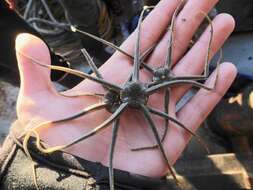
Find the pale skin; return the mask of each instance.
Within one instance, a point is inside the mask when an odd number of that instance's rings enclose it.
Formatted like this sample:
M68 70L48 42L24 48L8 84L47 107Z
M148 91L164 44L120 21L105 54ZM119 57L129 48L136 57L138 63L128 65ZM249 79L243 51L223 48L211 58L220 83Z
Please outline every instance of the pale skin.
M55 90L50 79L50 74L49 70L33 64L31 60L17 53L18 64L21 78L21 84L17 107L18 118L24 128L34 127L44 121L61 119L70 116L84 108L100 101L98 98L81 96L69 98L61 95ZM114 157L114 168L123 170L142 175L153 177L162 177L168 170L158 149L133 152L130 148L153 145L155 141L141 113L132 109L127 109L121 118L119 132ZM193 35L204 17L201 11L207 12L216 4L218 0L189 0L180 13L176 21L173 59L174 65L173 71L175 75L194 75L199 74L203 71L205 55L210 34L210 29L206 30L192 48L186 53L187 48ZM185 93L189 90L190 86L178 86L173 88L171 94L169 115L176 118L192 131L196 130L219 101L233 82L236 75L236 68L230 63L221 63L217 84L213 92L201 89L179 112L175 113L175 105ZM162 0L143 22L141 36L141 48L143 52L154 44L159 44L146 62L150 65L157 67L163 64L166 56L168 34L163 35L170 22L173 13L180 0ZM46 127L38 131L42 140L50 146L63 145L68 143L97 126L109 117L109 113L102 110L69 122ZM67 152L88 160L101 163L105 166L109 166L109 150L112 129L110 126L98 134L65 150ZM116 53L99 69L105 79L116 84L121 84L126 81L132 68L132 60L119 53ZM168 133L163 144L167 155L172 164L174 164L186 146L191 137L186 131L170 123ZM46 64L50 64L49 52L46 46L40 39L28 34L20 34L16 41L16 50L32 57ZM217 52L234 29L234 20L230 15L220 14L213 20L214 36L212 44L212 55ZM103 88L98 84L86 80L64 94L69 95L75 95L87 92L103 92ZM157 109L163 109L163 92L151 96L148 103ZM135 32L120 47L133 55L136 36ZM154 117L158 130L162 133L164 119ZM145 81L151 77L149 73L142 71L141 78ZM211 86L215 76L214 72L205 84Z

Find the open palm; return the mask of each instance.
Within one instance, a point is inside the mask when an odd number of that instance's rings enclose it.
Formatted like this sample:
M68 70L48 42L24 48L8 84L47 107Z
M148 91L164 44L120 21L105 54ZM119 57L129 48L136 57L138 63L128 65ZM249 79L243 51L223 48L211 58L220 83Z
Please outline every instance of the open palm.
M88 106L101 102L99 98L86 96L70 97L63 96L55 90L50 80L50 71L37 65L32 64L31 60L17 53L21 79L21 86L17 105L18 117L23 126L28 128L33 127L45 121L63 119L76 113ZM121 118L114 159L114 168L152 177L159 177L165 174L168 169L158 149L133 152L132 148L148 146L155 144L154 138L141 112L133 109L127 109ZM192 48L186 53L190 40L203 19L203 14L198 14L202 11L209 12L218 0L189 0L180 13L176 21L173 60L174 64L173 73L178 76L200 74L203 70L207 46L210 35L210 29L206 30ZM218 81L214 91L208 91L201 89L179 112L175 113L175 105L188 90L189 86L172 87L170 100L170 116L176 118L194 132L218 102L234 80L237 71L231 63L223 63L220 68ZM142 53L154 44L158 44L147 62L151 66L158 67L164 64L167 49L168 33L164 33L179 2L178 0L162 0L143 22L141 33L141 47ZM105 110L100 110L71 121L40 129L39 133L42 140L50 146L62 145L67 144L105 121L111 115ZM65 150L70 153L92 161L100 162L107 166L109 162L109 150L112 134L112 129L110 126L99 133ZM132 60L117 52L100 68L100 72L106 80L116 84L124 83L132 70ZM40 39L28 34L22 34L17 38L16 45L17 51L41 61L41 63L50 64L49 52L46 45ZM177 160L190 138L189 134L184 130L170 123L168 134L163 144L169 159L172 164ZM214 32L214 38L212 44L212 56L217 52L234 28L234 22L232 16L225 14L220 14L213 20ZM63 94L72 96L88 92L103 92L103 88L98 84L86 80ZM148 105L163 110L163 92L150 96ZM133 55L136 38L136 31L125 41L121 48ZM164 119L157 117L153 117L158 129L162 134ZM151 76L143 70L140 77L143 81L148 80ZM210 84L215 75L212 74L206 84Z

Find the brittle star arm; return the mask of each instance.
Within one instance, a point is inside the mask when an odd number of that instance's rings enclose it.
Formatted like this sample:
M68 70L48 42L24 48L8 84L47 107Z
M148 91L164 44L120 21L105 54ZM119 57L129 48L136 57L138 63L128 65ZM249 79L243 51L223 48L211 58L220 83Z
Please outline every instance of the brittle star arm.
M172 64L173 45L174 43L174 33L175 23L176 17L184 2L184 0L182 0L180 4L179 4L174 12L172 17L171 24L168 30L169 34L168 44L168 52L165 63L164 67L170 72L171 72ZM164 101L164 110L168 115L169 109L169 102L170 92L170 88L166 88L165 90ZM165 138L167 133L169 122L169 121L166 117L165 119L164 128L164 132L161 138L161 141L162 143ZM136 149L133 149L133 151L143 150L157 148L157 146L153 146L149 147L145 147Z
M92 70L95 74L97 78L103 79L102 75L101 74L96 66L94 62L87 51L85 50L87 49L81 49L82 54L83 54ZM66 95L62 93L59 94L66 97L75 97L86 96L97 97L102 99L105 95L100 93L83 93L72 95ZM103 85L103 87L106 91L107 90L106 86Z
M169 115L169 111L170 97L171 92L170 88L166 88L168 89L165 89L164 104L164 112L168 115ZM164 131L164 132L162 136L161 141L163 142L166 136L168 129L169 123L169 119L167 118L165 118Z
M153 46L151 47L144 52L141 56L140 58L142 63L147 57L147 55L148 57L150 53L154 50L155 46ZM126 81L123 86L132 80L132 73L131 73ZM153 71L152 72L153 74Z
M45 64L41 64L40 61L37 60L29 56L24 54L25 53L18 52L18 53L27 58L32 60L33 63L45 68L53 70L56 70L66 72L73 75L86 79L88 79L95 82L105 86L114 91L118 92L122 90L123 89L119 86L111 83L99 78L95 77L92 76L83 72L77 70L66 68L65 67L49 65Z
M199 135L195 133L191 130L189 129L184 125L176 119L172 117L169 116L169 115L158 110L150 107L148 107L149 111L152 113L161 117L169 119L171 121L180 127L185 130L190 134L195 137L196 137L196 138L200 144L205 150L208 154L210 153L209 149L205 142L204 141ZM157 148L157 145L156 146Z
M160 84L155 85L148 88L146 92L149 94L152 94L159 90L166 88L168 88L174 85L179 84L177 85L182 84L188 84L192 85L196 87L202 88L206 90L213 90L213 87L208 87L204 85L201 83L191 80L174 80L170 81L166 81Z
M88 93L83 93L81 92L80 94L76 94L76 93L73 95L67 95L62 92L58 93L62 96L69 98L69 97L74 98L76 98L81 96L85 96L88 97L86 96L90 97L88 96L92 97L96 97L101 99L104 98L105 95L101 93L92 93L86 92Z
M207 90L213 90L215 87L218 79L219 69L222 58L222 48L220 51L220 56L217 62L217 67L214 83L212 87L207 87L207 86L193 80L194 79L190 80L189 79L188 77L176 77L167 82L170 83L171 81L171 85L180 84L188 84L186 83L192 84L192 85L197 87L206 89ZM168 85L168 88L165 89L165 96L164 107L165 113L168 113L169 105L169 97L170 89ZM162 142L166 136L168 128L168 122L169 122L166 118L165 120L165 129L161 139L162 139ZM150 149L154 148L154 146L152 147L144 147L141 149ZM152 83L148 84L151 86L152 86ZM153 83L154 84L158 85L159 84ZM196 80L198 80L197 77ZM153 87L155 87L154 85ZM138 150L137 148L136 150Z
M36 129L40 128L49 124L54 124L63 122L68 121L72 119L74 119L86 114L97 110L102 109L107 105L103 103L99 103L101 104L96 104L91 106L76 114L68 118L63 119L61 120L45 122L38 126L26 132L23 142L23 149L28 158L33 161L33 168L32 166L33 172L33 179L36 189L39 190L36 177L36 171L35 166L36 168L36 163L34 162L30 153L28 149L28 143L30 138L34 133L36 140L36 145L39 150L43 152L42 150L46 150L41 146L40 137ZM61 146L57 146L57 147L50 148L45 152L48 153L53 152L59 150L63 149L62 148Z
M132 59L134 59L134 57L120 48L120 47L117 46L112 43L105 40L96 36L81 30L73 26L71 26L71 31L73 32L77 32L87 36L108 46L118 51L124 55ZM154 71L154 69L146 64L144 63L141 65L150 72L153 73ZM144 61L143 59L142 62Z
M81 49L82 54L83 54L87 61L90 67L94 73L97 77L103 79L102 75L99 71L96 65L93 61L86 49L82 48L84 49Z
M168 159L162 144L157 130L155 124L152 119L150 115L150 111L145 107L147 106L140 104L142 105L140 105L144 115L144 117L146 120L154 135L155 139L156 140L161 153L164 160L171 174L176 182L178 183L177 177L176 176Z
M170 92L170 88L166 88L165 90L164 103L164 111L168 116L169 114L169 102ZM164 117L165 121L164 126L164 131L161 137L161 142L163 142L166 137L168 130L169 124L169 120L171 120L170 118L166 117ZM143 147L131 149L133 151L149 150L150 149L158 148L158 145L155 145L151 146ZM148 110L152 113L153 113L152 110Z
M116 142L117 137L118 133L120 118L118 118L113 122L112 137L112 141L110 147L109 164L109 178L110 186L110 190L114 190L115 189L114 186L114 174L113 163L114 153Z
M174 42L174 35L175 21L179 11L184 2L184 0L182 0L180 4L179 4L174 12L172 17L171 24L168 31L169 33L168 48L168 52L165 63L165 68L166 68L170 71L171 71L172 65L173 46Z
M140 57L141 63L146 59L155 48L156 46L156 44L152 46L143 52ZM154 71L152 68L152 73Z
M87 49L81 49L81 51L85 57L88 62L88 63L92 70L98 78L99 78L103 79L102 75L99 71L96 65L93 61L89 54L86 50ZM145 60L148 55L152 52L155 47L156 46L153 46L151 47L144 52L140 57L141 60ZM132 77L132 74L127 81L127 82L131 81ZM106 88L105 86L104 88Z
M219 75L220 64L222 59L223 53L221 48L220 51L220 55L218 60L216 64L216 70L215 79L213 85L214 86L208 87L207 86L193 80L199 80L201 79L197 78L190 79L186 77L177 77L173 78L166 82L162 83L164 84L160 84L159 83L155 81L148 84L149 87L153 89L157 88L159 85L163 86L163 85L167 86L166 85L165 83L167 83L169 88L170 85L179 84L191 84L196 87L203 88L207 90L213 90L215 87L217 83Z
M105 108L108 105L105 103L100 103L89 106L81 111L69 117L63 119L52 121L43 122L43 123L33 128L28 130L24 135L23 143L23 147L24 151L28 157L32 160L32 158L29 152L28 148L28 144L30 137L34 134L36 138L36 142L37 148L41 151L45 153L49 153L53 152L57 150L61 150L62 148L62 146L58 146L46 149L45 149L41 146L40 137L37 131L35 131L39 129L45 127L49 125L57 124L73 120L82 116L98 110Z
M26 154L31 158L30 154L27 148L28 142L32 134L35 134L36 138L36 145L38 149L39 150L43 153L52 153L56 151L62 150L70 147L92 136L96 134L107 127L118 118L123 111L124 111L128 104L129 103L124 103L105 121L100 125L91 131L83 135L70 143L66 145L62 145L49 148L44 148L41 144L40 138L38 132L35 130L28 131L28 133L23 142L23 146Z
M62 149L65 149L70 147L90 137L96 134L107 127L117 119L120 115L126 108L128 105L128 103L125 103L121 104L117 110L105 121L102 124L95 128L91 131L83 135L72 142L70 144L62 146Z
M82 48L84 49L81 49L82 54L84 55L89 65L97 78L103 79L103 77L101 73L99 71L96 65L90 56L86 49ZM105 91L106 90L110 90L104 85L102 85Z
M208 43L207 49L207 53L205 59L205 63L203 75L193 75L189 76L175 77L175 80L206 80L209 75L209 66L211 55L211 47L213 39L214 34L214 30L212 22L208 15L204 12L201 12L205 17L209 23L210 27L210 37ZM217 63L217 68L222 56L222 51L221 53L221 57L220 57L218 62Z
M144 15L145 11L149 8L144 8L142 11L138 21L137 30L136 29L137 35L137 41L135 45L134 54L134 60L133 71L132 78L133 82L135 82L139 81L139 77L140 63L140 39L141 25Z
M208 68L209 64L207 64L207 68L204 70L208 70L207 72L204 72L206 76L196 76L198 75L194 76L177 76L171 79L172 80L203 80L207 79L208 75L209 75L209 71ZM216 70L217 68L216 76L214 84L214 87L216 83L218 78L218 73L221 62L223 57L223 52L221 48L219 52L219 57L216 63Z

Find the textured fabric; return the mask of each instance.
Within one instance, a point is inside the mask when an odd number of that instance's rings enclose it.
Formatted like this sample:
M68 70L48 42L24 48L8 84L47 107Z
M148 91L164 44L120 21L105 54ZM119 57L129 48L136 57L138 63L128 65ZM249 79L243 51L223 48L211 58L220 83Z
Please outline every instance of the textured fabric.
M109 185L108 168L98 163L91 162L75 156L60 151L50 154L41 154L36 148L34 144L34 138L29 143L28 149L36 163L35 172L36 170L36 177L40 190L75 190L83 189L87 190L91 189L104 190L109 190ZM7 137L3 146L0 152L0 165L1 169L0 178L0 190L19 190L23 189L30 190L35 189L35 186L33 178L33 161L29 159L23 151L18 142L14 141L13 136L20 132L17 124L12 130L13 132ZM168 184L163 180L154 179L132 174L131 173L119 170L115 170L115 185L117 190L154 190L169 189Z

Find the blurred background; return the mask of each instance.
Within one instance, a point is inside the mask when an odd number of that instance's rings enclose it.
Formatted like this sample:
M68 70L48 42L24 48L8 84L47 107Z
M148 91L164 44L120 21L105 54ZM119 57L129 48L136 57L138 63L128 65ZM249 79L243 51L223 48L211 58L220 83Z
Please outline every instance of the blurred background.
M15 106L19 87L19 79L14 49L15 36L21 32L29 32L42 38L47 44L51 51L52 61L54 65L68 66L89 73L91 72L79 49L86 48L99 68L114 52L113 49L88 37L71 31L70 26L75 26L82 30L107 40L117 45L121 44L136 27L139 13L145 5L155 5L160 1L156 0L61 0L0 0L0 27L1 31L0 40L0 117L0 141L1 143L8 132L10 124L16 119ZM219 190L234 189L252 189L252 175L253 163L252 148L253 142L252 138L253 134L253 87L252 83L253 77L253 0L220 0L219 4L208 14L212 18L219 13L225 12L233 15L236 21L236 29L223 48L224 53L223 60L233 62L237 67L239 71L238 77L226 95L197 132L205 139L211 151L211 155L206 154L194 139L190 143L182 156L175 166L176 170L182 179L185 189L215 189ZM59 90L69 89L79 83L80 79L58 72L52 72L52 78ZM182 100L178 105L178 110L186 103L195 92L194 88ZM204 22L193 39L193 43L208 24Z

